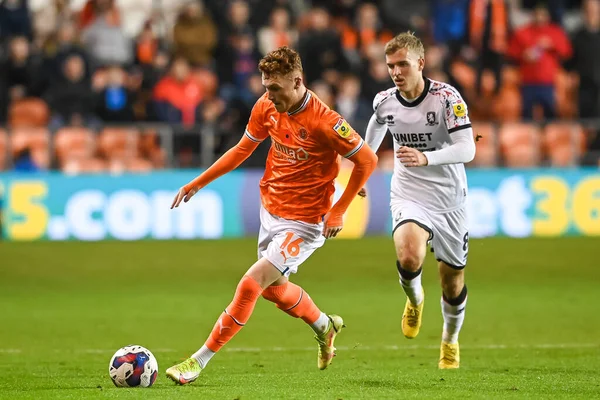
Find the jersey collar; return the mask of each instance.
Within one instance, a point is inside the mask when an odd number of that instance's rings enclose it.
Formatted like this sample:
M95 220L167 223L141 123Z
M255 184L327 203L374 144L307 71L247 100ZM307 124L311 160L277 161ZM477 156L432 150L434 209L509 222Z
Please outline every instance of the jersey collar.
M396 97L401 104L406 107L412 108L417 106L424 100L428 93L430 88L431 83L429 79L424 76L423 78L424 80L424 87L423 91L416 100L410 102L406 100L400 95L400 91L396 89Z
M309 90L307 89L303 100L301 104L297 109L290 113L289 111L288 114L290 116L295 115L301 112L305 108L309 101L311 97L311 94Z

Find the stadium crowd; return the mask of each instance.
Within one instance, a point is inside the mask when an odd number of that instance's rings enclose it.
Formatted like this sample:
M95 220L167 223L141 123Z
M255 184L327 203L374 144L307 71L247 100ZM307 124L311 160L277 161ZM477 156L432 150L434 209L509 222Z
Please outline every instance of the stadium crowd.
M325 102L344 116L362 135L371 113L374 94L391 86L382 47L394 34L411 29L426 42L425 76L448 82L458 88L467 102L475 133L482 136L473 166L598 165L600 144L600 0L548 0L545 4L528 0L435 0L420 2L405 0L145 0L3 0L0 9L0 169L28 171L60 169L71 173L109 171L145 171L157 168L204 166L237 142L244 129L254 102L264 91L256 66L262 55L284 44L300 50L307 85ZM244 166L261 166L269 144L265 142ZM391 169L390 143L380 151L380 168Z

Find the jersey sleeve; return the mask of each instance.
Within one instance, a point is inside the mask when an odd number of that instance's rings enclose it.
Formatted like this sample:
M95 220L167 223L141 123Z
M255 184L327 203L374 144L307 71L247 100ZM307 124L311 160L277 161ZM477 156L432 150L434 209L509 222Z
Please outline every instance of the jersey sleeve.
M449 86L443 90L445 95L443 102L444 119L449 134L459 130L469 128L472 126L468 114L468 109L466 104L459 93L455 88Z
M268 131L265 126L264 122L266 109L265 102L262 97L255 103L252 109L250 117L244 133L244 135L253 141L259 143L268 137Z
M375 117L375 122L380 125L386 124L385 123L384 117L379 114L381 114L379 111L379 107L386 99L392 95L392 91L390 90L385 90L387 91L382 91L377 94L374 98L373 103L373 109Z
M360 150L364 144L363 140L360 136L349 124L349 123L336 112L332 110L326 110L320 119L319 128L328 144L338 153L346 158L350 158Z

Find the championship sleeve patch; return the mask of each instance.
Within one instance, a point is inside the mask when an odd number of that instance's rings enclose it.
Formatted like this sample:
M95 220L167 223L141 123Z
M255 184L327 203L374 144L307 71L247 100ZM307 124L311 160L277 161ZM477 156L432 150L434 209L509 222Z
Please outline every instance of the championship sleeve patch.
M346 138L350 136L351 132L350 126L349 125L345 119L341 118L340 118L335 125L334 124L333 130L338 133L341 137Z
M466 104L462 102L458 103L452 103L452 105L453 111L457 118L458 117L463 117L466 115L467 107L466 109Z

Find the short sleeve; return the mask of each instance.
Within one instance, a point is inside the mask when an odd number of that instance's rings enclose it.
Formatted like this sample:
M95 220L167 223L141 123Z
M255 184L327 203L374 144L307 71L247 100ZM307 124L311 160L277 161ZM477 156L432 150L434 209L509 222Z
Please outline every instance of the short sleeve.
M445 91L446 96L444 103L444 114L446 126L449 134L459 130L469 128L472 126L468 114L468 109L466 104L457 90L452 87L448 87Z
M268 131L265 126L264 122L265 114L265 103L262 97L255 103L252 109L250 117L244 133L249 139L255 142L259 143L268 137Z
M326 110L320 120L320 129L327 141L335 151L346 158L350 158L360 150L364 144L363 140L360 136L349 124L349 123L336 112L332 110Z

